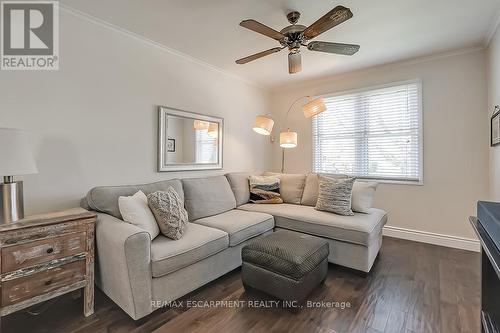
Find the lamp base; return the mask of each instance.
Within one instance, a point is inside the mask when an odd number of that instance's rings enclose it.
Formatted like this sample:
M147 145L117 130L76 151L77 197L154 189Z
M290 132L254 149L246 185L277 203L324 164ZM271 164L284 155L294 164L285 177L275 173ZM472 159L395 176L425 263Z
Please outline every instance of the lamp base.
M24 218L23 190L23 181L18 181L14 182L0 183L0 224L4 224L14 222Z

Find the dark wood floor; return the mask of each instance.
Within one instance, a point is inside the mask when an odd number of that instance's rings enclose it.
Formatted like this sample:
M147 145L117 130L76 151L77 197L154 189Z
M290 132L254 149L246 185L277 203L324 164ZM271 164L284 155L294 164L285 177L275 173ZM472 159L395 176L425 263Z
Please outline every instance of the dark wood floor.
M330 264L327 281L310 296L310 300L350 302L351 308L303 308L297 314L281 307L273 308L167 308L156 311L141 326L137 326L132 320L100 291L96 291L96 313L91 317L83 318L81 299L64 296L49 305L43 314L36 316L21 312L2 318L2 332L150 332L156 330L161 333L186 332L220 333L227 332L368 332L372 333L383 332L441 332L445 333L480 332L479 317L480 288L479 284L480 254L385 237L380 255L371 274L366 278L346 269ZM185 297L184 300L239 300L246 301L273 300L256 292L245 292L240 281L240 271L236 270Z

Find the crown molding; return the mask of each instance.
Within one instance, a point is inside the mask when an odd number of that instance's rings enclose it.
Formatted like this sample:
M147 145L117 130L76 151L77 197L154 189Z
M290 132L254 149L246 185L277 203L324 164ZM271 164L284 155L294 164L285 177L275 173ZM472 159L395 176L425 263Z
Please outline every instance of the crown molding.
M126 29L94 16L86 13L67 5L60 3L59 6L60 10L79 18L142 42L168 53L177 56L193 63L224 75L265 91L272 93L276 90L288 86L304 86L311 82L328 80L332 75L339 75L381 67L392 67L416 64L435 60L474 52L482 50L488 46L496 31L500 23L500 10L499 10L491 27L486 37L481 46L467 48L420 57L413 58L382 64L364 67L353 70L344 71L321 77L308 79L300 82L292 82L269 86L264 86L256 82L247 79L197 58L184 53Z
M60 10L91 23L95 24L121 34L159 49L163 51L181 58L226 76L237 80L260 89L265 90L266 88L256 82L249 80L199 59L184 53L148 38L144 36L118 26L109 22L86 13L64 4L60 3L59 6Z
M483 43L484 47L487 48L491 42L491 40L492 40L500 25L500 8L499 8L489 29Z
M473 47L464 48L446 52L438 53L420 57L410 58L392 62L358 68L359 69L349 70L331 73L320 77L307 79L302 81L285 83L269 87L272 94L280 90L288 87L297 88L307 88L313 85L321 84L330 81L334 77L338 77L354 73L379 69L383 69L388 70L401 67L419 64L461 55L482 51L485 49L482 45Z
M408 59L400 61L381 65L381 66L394 67L411 65L433 61L447 58L452 57L464 55L471 53L482 51L485 49L483 46L474 46L445 52L432 54L431 55L418 57L412 59Z

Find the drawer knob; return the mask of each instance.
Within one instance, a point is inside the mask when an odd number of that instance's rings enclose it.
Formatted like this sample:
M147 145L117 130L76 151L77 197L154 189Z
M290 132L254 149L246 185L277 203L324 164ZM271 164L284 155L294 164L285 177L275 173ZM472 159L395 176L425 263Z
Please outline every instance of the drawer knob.
M44 284L47 286L51 284L52 282L52 280L48 280L47 282L46 280Z
M49 254L53 252L55 250L51 247L49 248L45 251Z

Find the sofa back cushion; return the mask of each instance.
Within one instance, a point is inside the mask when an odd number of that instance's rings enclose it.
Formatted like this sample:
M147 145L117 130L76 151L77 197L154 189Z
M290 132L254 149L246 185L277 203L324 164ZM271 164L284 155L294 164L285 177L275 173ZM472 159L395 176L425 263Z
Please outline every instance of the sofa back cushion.
M372 207L373 202L376 189L377 189L378 183L374 182L359 181L355 181L352 190L352 210L355 212L364 213L368 213ZM302 197L301 204L308 206L316 206L318 198L319 188L318 173L309 173L307 176L305 186ZM348 178L348 176L343 174L333 174L321 173L320 175L324 175L333 178Z
M89 191L86 197L86 202L89 208L95 211L105 213L113 216L117 218L122 219L118 203L118 198L121 196L131 196L141 190L146 195L158 191L166 191L170 186L174 188L183 201L184 199L184 194L181 181L177 179L172 180L169 180L146 184L136 185L112 186L105 186L95 187Z
M379 184L375 182L356 181L353 186L352 199L352 209L354 212L365 213L370 213L372 206L373 208L373 203L376 190Z
M239 206L248 203L250 199L249 180L251 173L245 172L239 172L237 173L230 173L226 174L226 178L228 179L231 189L232 190L236 200L236 205Z
M314 173L309 173L306 178L305 184L300 204L310 206L316 206L319 190L319 185L318 174ZM335 178L346 178L347 176L343 174L326 174L330 177Z
M185 205L188 212L189 220L192 221L202 218L222 213L230 210L236 208L236 200L227 178L224 176L214 176L216 177L198 178L188 178L182 180L185 198Z
M277 176L280 180L280 191L281 197L284 203L296 204L300 204L304 189L306 178L306 174L285 174L269 172L266 172L262 175L267 176Z

